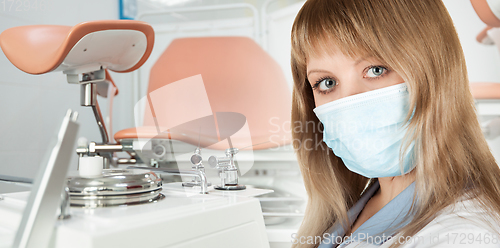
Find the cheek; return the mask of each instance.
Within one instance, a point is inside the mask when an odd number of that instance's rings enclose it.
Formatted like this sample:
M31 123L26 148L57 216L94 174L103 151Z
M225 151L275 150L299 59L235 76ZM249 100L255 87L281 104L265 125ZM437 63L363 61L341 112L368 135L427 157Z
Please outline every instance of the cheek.
M313 95L315 106L316 107L320 106L322 104L321 101L321 95L315 92L314 93Z
M392 73L394 74L390 76L393 76L391 77L391 81L395 84L399 84L405 82L403 78L396 73Z
M332 101L336 99L332 99L331 95L333 94L329 93L331 94L324 94L314 93L314 97L315 107L318 107L322 105Z

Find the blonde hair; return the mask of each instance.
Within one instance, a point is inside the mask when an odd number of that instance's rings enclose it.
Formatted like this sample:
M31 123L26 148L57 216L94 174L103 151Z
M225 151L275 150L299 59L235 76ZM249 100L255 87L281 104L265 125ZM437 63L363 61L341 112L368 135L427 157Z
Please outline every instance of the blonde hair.
M322 236L333 224L342 224L347 231L347 210L359 199L362 192L373 181L348 170L340 159L323 143L321 130L302 128L312 122L317 126L322 126L312 110L315 106L313 93L306 75L307 60L310 56L328 54L333 46L344 54L352 57L373 56L397 72L408 84L410 91L410 108L414 113L408 124L407 142L415 142L415 163L416 193L419 197L415 198L412 210L413 219L398 232L406 236L413 236L436 216L440 210L456 202L465 195L476 198L482 207L490 211L494 217L500 219L500 170L493 157L481 131L469 87L464 55L452 21L443 3L437 0L308 0L297 15L292 30L291 64L294 80L292 115L293 140L309 198L304 219L297 237L309 237ZM311 149L306 146L307 141L314 143L318 149ZM293 247L313 247L318 244L299 244Z

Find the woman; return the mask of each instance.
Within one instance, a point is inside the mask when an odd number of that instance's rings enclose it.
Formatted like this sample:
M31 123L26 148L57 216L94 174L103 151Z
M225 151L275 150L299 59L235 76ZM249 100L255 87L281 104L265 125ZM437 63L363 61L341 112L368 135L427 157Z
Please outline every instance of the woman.
M468 246L500 247L500 170L489 150L478 123L471 94L469 90L465 60L453 23L443 3L437 0L308 0L297 15L292 30L292 52L291 63L294 79L292 126L294 142L309 198L305 217L297 235L292 236L293 247L381 246L386 247L453 247ZM305 127L312 121L323 127L322 131Z

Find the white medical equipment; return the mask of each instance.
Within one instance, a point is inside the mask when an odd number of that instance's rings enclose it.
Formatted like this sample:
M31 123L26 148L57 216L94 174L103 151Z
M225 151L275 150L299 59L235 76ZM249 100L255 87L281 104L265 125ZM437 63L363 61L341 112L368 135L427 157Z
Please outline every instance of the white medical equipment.
M13 243L13 247L47 247L51 237L54 224L56 220L55 216L57 208L60 206L60 210L59 219L65 219L69 218L69 213L68 189L65 183L65 178L70 160L71 156L71 149L76 140L76 137L79 126L76 122L78 114L69 110L64 118L60 128L54 145L41 167L37 177L34 182L33 189L26 204L22 218ZM63 193L61 198L61 191Z

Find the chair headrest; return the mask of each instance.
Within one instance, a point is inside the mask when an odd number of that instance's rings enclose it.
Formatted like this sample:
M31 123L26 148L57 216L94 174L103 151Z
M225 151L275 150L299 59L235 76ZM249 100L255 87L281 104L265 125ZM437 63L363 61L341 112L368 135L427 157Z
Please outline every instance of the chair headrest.
M129 72L137 69L146 61L150 54L154 43L154 32L151 26L145 22L130 20L105 20L84 22L74 26L42 25L21 26L8 29L0 34L0 46L7 57L13 64L21 70L31 74L41 74L53 71L64 71L80 73L107 68L116 72Z

